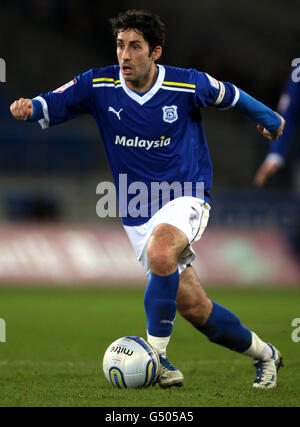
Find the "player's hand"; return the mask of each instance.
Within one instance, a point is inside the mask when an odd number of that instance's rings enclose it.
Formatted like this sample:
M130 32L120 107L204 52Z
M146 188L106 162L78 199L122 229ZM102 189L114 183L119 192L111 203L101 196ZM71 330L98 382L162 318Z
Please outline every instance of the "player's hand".
M261 125L260 124L258 125L257 126L258 131L265 137L270 140L276 140L282 135L285 125L285 120L280 114L276 112L276 113L281 119L281 124L279 128L278 128L276 132L272 132L272 133L266 129Z
M10 111L14 118L18 120L27 120L33 113L33 108L32 101L29 99L20 98L20 99L13 102L10 107Z
M267 181L270 177L276 173L278 169L280 169L281 165L280 163L274 160L265 159L265 160L259 168L254 178L254 184L259 187L262 187Z

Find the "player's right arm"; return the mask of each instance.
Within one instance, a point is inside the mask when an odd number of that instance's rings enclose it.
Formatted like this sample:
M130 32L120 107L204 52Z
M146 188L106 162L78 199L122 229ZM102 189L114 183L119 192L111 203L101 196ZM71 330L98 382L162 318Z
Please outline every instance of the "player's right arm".
M10 111L14 118L18 120L27 120L33 113L33 105L31 99L27 99L21 98L20 99L13 102L10 107Z
M18 120L38 121L43 129L66 121L85 113L91 113L92 105L93 101L91 92L92 84L92 70L79 75L69 82L55 90L40 95L32 99L27 99L21 98L13 103L10 107L11 114Z

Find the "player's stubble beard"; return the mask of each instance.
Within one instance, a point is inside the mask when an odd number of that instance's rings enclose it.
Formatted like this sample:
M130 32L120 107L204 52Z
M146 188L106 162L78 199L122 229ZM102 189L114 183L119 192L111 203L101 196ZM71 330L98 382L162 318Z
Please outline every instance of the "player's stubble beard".
M143 73L138 73L136 72L136 68L134 67L135 74L137 74L137 75L130 77L132 76L127 76L123 74L124 80L127 83L129 83L129 89L131 85L133 89L133 90L142 92L150 89L154 84L156 80L158 72L158 68L156 64L155 63L151 63L149 68ZM152 77L151 75L151 70L154 69L154 72ZM147 90L145 88L148 86Z

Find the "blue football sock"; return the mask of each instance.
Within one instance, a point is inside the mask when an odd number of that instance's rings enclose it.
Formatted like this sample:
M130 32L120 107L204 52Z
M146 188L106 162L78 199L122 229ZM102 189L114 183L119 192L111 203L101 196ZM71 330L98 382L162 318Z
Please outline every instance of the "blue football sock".
M197 327L198 330L206 335L210 341L241 353L245 352L250 346L252 342L252 335L250 330L243 326L237 316L229 310L213 301L213 308L210 316L206 324L201 327Z
M159 276L153 273L152 272L145 292L144 303L147 320L147 330L150 335L158 337L169 337L171 334L176 313L176 299L179 283L179 275L178 270L169 276Z

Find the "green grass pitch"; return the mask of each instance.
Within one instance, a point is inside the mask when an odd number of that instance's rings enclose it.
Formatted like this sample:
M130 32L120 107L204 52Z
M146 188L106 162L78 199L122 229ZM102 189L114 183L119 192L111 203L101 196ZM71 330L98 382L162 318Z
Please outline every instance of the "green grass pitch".
M0 317L6 321L6 343L0 343L0 406L45 406L164 407L249 406L300 406L300 342L296 343L292 340L292 320L300 317L300 291L288 289L208 289L209 296L235 312L246 326L258 333L262 338L273 343L283 354L285 367L280 370L278 388L273 390L257 390L252 387L255 371L252 361L246 357L213 344L178 315L168 351L168 358L185 374L185 385L181 388L161 389L157 386L142 390L115 389L107 381L102 371L102 357L108 345L116 339L125 335L136 335L145 337L145 320L142 289L83 289L79 288L65 289L39 289L27 288L17 289L1 288L0 293Z

